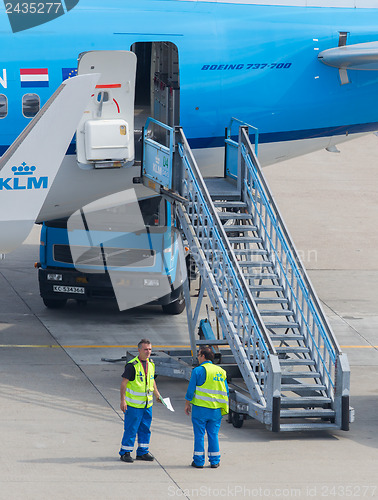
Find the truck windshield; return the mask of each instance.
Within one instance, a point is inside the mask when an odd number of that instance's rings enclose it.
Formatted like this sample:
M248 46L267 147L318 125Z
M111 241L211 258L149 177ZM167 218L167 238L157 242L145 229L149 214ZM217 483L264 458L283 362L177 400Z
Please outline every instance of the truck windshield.
M145 226L160 226L165 224L166 217L164 215L164 210L162 210L163 205L161 196L155 196L139 200L138 201L139 206L143 219ZM68 218L63 218L44 222L47 227L61 228L67 229L67 224Z

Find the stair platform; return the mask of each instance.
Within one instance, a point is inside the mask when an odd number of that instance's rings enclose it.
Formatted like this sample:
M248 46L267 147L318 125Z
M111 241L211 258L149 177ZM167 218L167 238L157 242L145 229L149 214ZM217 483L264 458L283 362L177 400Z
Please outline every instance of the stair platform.
M211 197L224 200L240 200L240 191L237 189L236 182L231 180L224 177L209 177L204 179L204 181Z

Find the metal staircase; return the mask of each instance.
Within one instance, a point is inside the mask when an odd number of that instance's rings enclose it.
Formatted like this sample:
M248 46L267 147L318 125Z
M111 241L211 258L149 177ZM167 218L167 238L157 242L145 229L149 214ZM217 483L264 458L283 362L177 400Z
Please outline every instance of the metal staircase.
M164 179L157 175L157 169L144 165L144 176L157 185L169 196L173 189L179 196L173 195L176 214L202 278L202 284L196 308L193 315L187 296L189 326L193 351L200 342L194 340L194 330L199 318L201 303L206 290L223 333L223 339L206 340L213 345L228 345L243 377L244 385L231 394L230 407L237 421L246 415L258 419L273 431L315 430L322 429L349 429L349 368L346 356L341 351L301 262L263 175L248 135L249 126L240 126L238 142L231 138L231 124L226 141L226 165L224 179L203 179L181 128L176 129L172 174L166 171ZM157 148L156 143L146 137L145 148ZM159 154L169 154L168 148L164 153L160 144Z

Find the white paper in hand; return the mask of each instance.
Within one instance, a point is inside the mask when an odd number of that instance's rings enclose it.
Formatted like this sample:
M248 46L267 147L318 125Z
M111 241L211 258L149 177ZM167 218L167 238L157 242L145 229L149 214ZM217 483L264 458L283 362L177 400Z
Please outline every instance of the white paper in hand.
M165 406L171 411L175 411L172 405L169 397L165 398L160 398L160 399Z

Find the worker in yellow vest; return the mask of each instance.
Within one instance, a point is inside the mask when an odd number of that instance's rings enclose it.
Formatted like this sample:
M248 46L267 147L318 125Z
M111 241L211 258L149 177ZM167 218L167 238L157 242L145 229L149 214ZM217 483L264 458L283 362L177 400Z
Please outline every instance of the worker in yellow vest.
M192 420L194 435L194 453L191 465L196 468L203 468L205 461L204 436L206 430L208 439L208 457L212 468L217 468L220 464L220 455L218 435L223 415L227 414L229 410L228 401L228 387L226 379L226 372L220 367L212 363L214 356L212 349L209 347L202 347L199 351L198 356L199 366L193 369L185 398L185 412L188 416L192 412Z
M142 339L138 344L138 356L134 358L126 364L121 385L120 392L121 400L120 407L124 414L124 432L120 452L119 451L121 461L130 463L135 460L131 457L136 437L138 435L138 447L136 453L136 460L153 461L154 457L149 452L149 445L151 432L150 429L152 418L153 392L157 401L162 402L159 394L154 377L155 373L155 367L150 358L152 348L151 343L148 339Z

